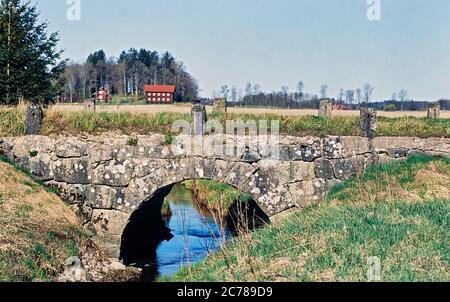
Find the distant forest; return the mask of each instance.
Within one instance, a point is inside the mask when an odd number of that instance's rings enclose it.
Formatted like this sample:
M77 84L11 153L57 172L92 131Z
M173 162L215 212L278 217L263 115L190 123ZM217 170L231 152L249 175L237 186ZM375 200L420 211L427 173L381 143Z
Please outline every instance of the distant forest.
M186 70L184 64L167 51L161 54L157 52L144 49L138 50L133 48L122 52L118 58L112 57L108 57L104 51L100 50L89 55L85 63L69 62L64 74L65 82L64 91L61 96L61 102L79 102L84 100L90 98L93 93L102 87L108 90L111 96L118 95L124 97L133 97L138 98L143 96L143 89L145 84L159 84L176 85L177 89L174 97L175 101L194 101L198 96L198 83Z
M227 98L229 106L254 107L289 108L298 109L318 109L321 100L329 100L342 109L358 109L361 104L369 104L368 106L378 110L395 111L405 110L406 111L414 111L427 110L429 106L430 102L424 101L416 101L409 98L407 89L402 89L398 92L393 93L391 99L384 101L374 101L372 97L375 88L369 83L364 84L361 88L345 90L346 89L340 89L336 97L329 97L328 92L328 85L322 84L318 94L305 92L305 85L303 81L299 81L295 91L289 91L288 86L283 86L280 90L267 93L262 91L261 86L257 84L247 83L244 89L239 90L234 86L222 85L221 88L213 93L213 98ZM450 110L450 100L439 100L442 110ZM212 100L203 100L207 102Z
M264 107L279 108L302 109L319 109L321 99L316 98L301 100L295 100L293 96L284 96L277 93L262 94L262 93L256 97L244 97L241 101L233 102L227 102L228 106L233 107ZM368 107L379 110L390 111L423 111L429 109L430 102L426 101L415 101L411 100L405 101L395 101L391 100L366 103L365 102L356 104L354 103L348 103L345 101L338 101L334 99L327 99L332 101L332 103L341 109L346 110L358 110L362 104L368 104ZM450 110L450 100L446 99L438 101L442 110Z
M174 98L175 102L192 102L199 99L199 85L192 75L188 73L183 63L168 52L161 53L144 49L139 50L131 48L120 54L118 58L107 56L103 49L90 54L84 63L69 62L64 73L65 86L60 98L60 102L80 102L91 97L93 93L103 86L111 95L126 98L142 99L144 95L143 87L147 84L171 84L177 87ZM331 98L328 94L328 85L322 84L318 93L312 93L306 92L304 82L299 80L294 91L290 91L288 87L284 86L278 91L264 92L259 84L247 83L244 89L238 89L234 86L223 85L213 93L212 98L227 98L229 106L315 109L319 108L320 100L327 99L337 105L341 105L341 109L357 109L363 102L379 110L397 111L402 110L426 110L430 102L420 101L415 101L410 98L406 89L393 93L391 99L384 101L374 101L372 97L375 88L369 82L356 89L340 89L337 96ZM442 110L450 110L450 100L440 100ZM201 100L208 104L213 102L211 98Z

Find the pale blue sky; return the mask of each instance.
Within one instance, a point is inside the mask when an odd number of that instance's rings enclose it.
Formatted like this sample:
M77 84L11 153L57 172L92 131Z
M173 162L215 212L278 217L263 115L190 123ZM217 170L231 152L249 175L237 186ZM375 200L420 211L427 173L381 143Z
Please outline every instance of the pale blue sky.
M81 0L81 21L69 21L66 17L67 5L66 0L36 0L44 18L51 23L50 29L60 31L62 48L66 49L66 56L78 61L83 60L89 53L102 48L110 55L117 56L121 50L131 47L144 48L161 51L168 50L185 63L188 70L198 79L203 95L208 96L222 84L235 85L242 89L247 81L260 84L265 91L278 90L284 84L294 91L297 81L304 80L307 91L317 93L322 83L329 84L329 94L335 96L340 88L357 88L368 82L375 86L374 97L378 99L389 98L393 92L405 87L414 98L430 100L450 96L450 0L381 0L382 20L371 22L366 17L368 6L365 0L130 0Z

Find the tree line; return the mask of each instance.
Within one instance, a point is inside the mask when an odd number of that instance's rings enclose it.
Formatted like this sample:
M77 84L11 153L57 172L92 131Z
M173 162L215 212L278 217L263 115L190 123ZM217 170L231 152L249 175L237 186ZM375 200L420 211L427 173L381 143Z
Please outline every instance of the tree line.
M259 84L247 83L244 89L239 89L235 86L222 85L220 89L213 91L213 98L227 98L229 106L263 107L296 108L300 109L305 108L314 109L318 108L321 100L329 100L338 105L345 105L346 108L356 109L363 103L380 110L426 110L430 102L422 101L416 101L410 98L408 90L404 89L394 93L390 99L383 101L373 101L373 94L375 87L369 83L365 83L362 87L354 89L347 89L341 88L336 96L332 97L328 92L329 86L326 84L322 84L318 93L305 92L305 85L304 81L298 81L295 91L290 91L289 87L283 85L278 91L268 92L264 92ZM444 111L448 106L449 101L444 99L439 101Z
M68 102L78 102L89 98L101 87L107 89L111 95L139 98L143 96L144 84L172 84L176 86L175 102L197 100L199 88L197 81L188 73L183 63L168 52L160 53L151 50L131 48L122 52L118 57L107 57L105 51L101 50L91 53L84 63L69 62L62 57L63 53L57 46L59 39L58 33L48 33L48 22L42 22L35 4L19 0L0 0L0 104L13 105L22 100L45 104L58 100ZM374 88L369 82L356 89L340 89L336 97L329 97L327 84L322 84L318 93L306 93L304 81L299 81L294 91L283 85L280 90L268 93L264 92L259 84L247 83L243 90L233 86L223 85L212 97L226 97L231 105L280 107L287 108L317 108L320 99L329 99L337 103L355 106L365 103L380 107L387 105L398 110L421 110L429 103L412 101L406 88L394 93L389 101L375 103L372 99ZM449 100L441 100L442 109L448 109Z
M12 105L16 104L22 100L45 105L54 101L77 102L90 98L95 91L102 87L108 90L111 95L130 96L137 98L143 97L144 84L171 84L176 86L175 101L192 101L197 98L199 89L197 82L187 71L183 63L168 52L161 53L144 49L139 50L132 48L121 53L118 58L108 57L102 49L89 55L85 62L81 63L71 62L63 58L63 51L57 48L59 37L58 33L48 33L48 22L42 22L36 5L28 1L14 0L0 0L0 104Z
M328 85L322 84L318 93L314 93L306 92L304 81L299 81L296 86L296 91L290 91L288 86L282 86L279 91L264 92L259 84L253 84L249 81L243 90L239 90L234 86L222 85L221 88L213 93L213 98L217 97L228 98L230 105L243 106L260 106L269 107L292 108L318 108L320 100L331 100L337 103L356 105L363 103L371 103L374 88L371 84L367 83L360 88L353 90L347 90L341 89L336 98L330 98L328 94Z
M198 96L198 83L186 70L184 64L167 51L161 54L157 52L144 49L139 50L132 48L122 52L118 58L107 56L104 50L100 50L90 54L84 63L70 62L65 70L64 76L65 80L64 91L63 90L61 101L66 102L78 102L90 98L93 93L101 88L106 89L111 95L128 96L139 98L144 95L144 85L149 84L175 85L177 89L173 100L178 102L195 100Z

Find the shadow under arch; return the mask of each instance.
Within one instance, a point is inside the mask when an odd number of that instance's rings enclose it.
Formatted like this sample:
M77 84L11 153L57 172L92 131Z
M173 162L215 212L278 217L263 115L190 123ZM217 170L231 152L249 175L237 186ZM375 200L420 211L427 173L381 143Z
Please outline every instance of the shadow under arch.
M121 237L120 254L119 259L126 265L140 267L143 271L140 281L154 281L159 274L158 269L157 256L157 249L160 244L165 241L170 241L174 236L171 231L161 213L161 209L165 199L171 192L173 188L177 183L173 183L162 188L155 192L153 196L143 202L131 215ZM270 219L251 197L245 201L235 200L231 205L225 218L226 227L231 235L236 236L244 229L251 230L264 226L270 223ZM218 183L222 183L216 180L207 179ZM201 178L189 179L192 180L198 180ZM238 190L240 190L231 185L228 185Z
M230 207L228 211L228 215L226 217L226 221L228 229L234 237L244 232L248 232L262 227L270 224L270 219L268 215L264 212L254 199L250 198L250 199L243 201L239 200L235 200Z
M166 240L170 240L173 236L167 227L161 213L161 208L165 198L169 194L172 189L173 185L169 185L157 191L149 200L145 201L132 213L122 234L119 259L126 265L136 264L139 266L138 260L156 258L156 249L160 243Z

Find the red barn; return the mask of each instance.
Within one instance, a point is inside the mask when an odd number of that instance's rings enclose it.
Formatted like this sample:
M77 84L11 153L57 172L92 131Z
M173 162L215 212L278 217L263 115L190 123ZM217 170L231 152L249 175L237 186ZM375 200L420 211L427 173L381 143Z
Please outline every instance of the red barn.
M94 92L94 97L96 101L103 102L108 102L109 100L109 95L107 91L103 88L100 88L95 94Z
M148 103L157 103L172 104L174 101L174 95L176 87L173 85L145 85L144 88L145 101Z

